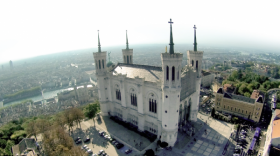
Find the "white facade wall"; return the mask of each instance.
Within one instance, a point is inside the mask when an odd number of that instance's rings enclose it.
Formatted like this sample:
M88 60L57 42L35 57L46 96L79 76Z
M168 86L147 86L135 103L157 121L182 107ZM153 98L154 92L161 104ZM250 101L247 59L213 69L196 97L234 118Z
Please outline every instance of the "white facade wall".
M207 87L211 86L214 80L214 76L215 78L214 74L208 74L210 75L202 76L201 85L203 87Z
M195 82L188 82L191 83L195 83L196 91L181 101L180 102L181 84L181 65L183 54L176 54L162 53L162 70L164 75L160 81L152 82L145 81L145 78L141 78L137 77L133 78L129 78L125 75L119 74L113 74L113 72L108 72L106 68L99 64L99 60L104 60L105 66L106 66L106 52L94 53L96 69L97 84L101 109L101 115L106 116L110 113L110 115L118 116L124 120L122 121L128 121L132 118L137 120L138 129L142 131L146 130L157 135L162 141L166 141L170 146L174 146L177 139L177 134L180 120L185 117L183 115L179 116L180 105L182 104L182 107L186 107L190 106L190 111L189 121L197 121L197 117L199 102L201 75L201 65L203 52L194 52L191 57L188 51L188 56L198 61L198 68L192 70L193 74L196 74ZM156 100L157 106L157 112L155 113L149 111L149 98ZM136 94L137 98L137 107L132 105L131 104L130 94ZM121 100L116 99L116 90L120 90L121 94ZM166 66L169 66L169 81L166 80ZM172 80L172 69L173 65L175 69L175 81ZM150 131L151 128L157 130L154 132Z

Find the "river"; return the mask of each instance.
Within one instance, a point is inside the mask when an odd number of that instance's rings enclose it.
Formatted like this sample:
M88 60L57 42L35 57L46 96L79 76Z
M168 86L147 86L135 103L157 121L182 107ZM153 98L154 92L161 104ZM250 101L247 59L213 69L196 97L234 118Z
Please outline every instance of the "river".
M45 99L53 98L54 97L58 95L56 94L67 90L72 90L75 88L71 87L69 88L63 89L59 89L51 91L45 92L43 94ZM4 104L5 107L11 105L18 103L20 103L22 101L27 100L29 99L35 101L33 102L37 101L41 101L42 99L42 95L37 95L39 96L35 96L27 98L26 98L19 100L11 102ZM87 85L88 88L92 87L92 85ZM76 88L83 88L83 86L79 86Z

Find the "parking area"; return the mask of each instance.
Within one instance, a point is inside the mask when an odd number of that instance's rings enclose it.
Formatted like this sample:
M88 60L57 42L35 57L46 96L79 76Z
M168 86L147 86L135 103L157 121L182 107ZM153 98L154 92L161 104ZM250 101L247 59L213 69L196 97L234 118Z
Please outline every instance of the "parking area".
M80 137L81 142L76 145L81 147L86 145L86 149L82 148L85 152L91 149L92 153L88 155L97 154L101 150L105 151L105 155L114 156L118 155L122 156L127 155L134 155L140 152L138 151L145 148L152 143L148 139L143 137L136 133L132 131L127 129L108 118L110 117L102 117L100 121L95 119L95 127L93 120L89 120L81 122L81 128L77 127L71 135L74 140ZM132 149L132 151L128 153L125 152L129 149ZM98 133L103 131L105 132L101 135ZM116 144L117 141L119 145L124 144L121 147ZM86 141L87 137L91 140ZM109 136L112 139L108 139Z
M206 103L200 104L200 105L199 109L200 113L207 115L210 115L213 107L214 107L213 100L213 98L210 98L210 99L205 102Z
M237 135L234 135L236 142L234 150L235 156L239 156L252 155L256 155L259 150L260 146L260 140L261 138L260 133L256 136L256 130L258 129L247 126L242 126L236 134ZM262 131L258 131L260 132Z

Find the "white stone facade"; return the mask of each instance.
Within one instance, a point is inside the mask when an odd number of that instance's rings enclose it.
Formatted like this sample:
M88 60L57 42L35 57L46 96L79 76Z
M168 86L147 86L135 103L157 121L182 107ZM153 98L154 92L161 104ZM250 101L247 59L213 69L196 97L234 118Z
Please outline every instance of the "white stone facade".
M102 61L103 59L106 66L106 52L100 52L94 53L94 58L97 66L96 72L100 103L101 105L101 112L103 116L110 115L117 116L124 121L129 122L137 126L140 131L144 131L146 130L154 134L163 141L168 142L170 146L174 146L177 138L178 127L188 121L197 121L201 76L201 68L199 63L201 63L203 52L199 52L187 51L192 55L188 55L190 60L195 60L198 64L197 66L185 66L182 71L181 65L183 54L179 53L172 54L166 53L161 53L162 61L162 67L156 67L152 66L121 63L117 64L113 70L108 71L105 65L103 69ZM187 85L193 85L191 91L185 88L187 96L182 99L182 95L181 90L183 86L181 85L182 77Z
M99 52L93 53L95 62L97 82L101 112L102 116L115 116L126 122L136 125L139 131L147 131L155 135L170 146L174 146L177 140L178 127L186 125L186 122L197 122L197 117L199 101L201 78L201 70L203 55L203 51L187 51L187 55L189 64L182 68L182 63L183 53L161 53L162 66L158 67L146 65L141 65L133 64L133 49L128 49L128 40L127 43L127 48L122 50L123 63L119 63L112 68L107 69L106 64L106 52L101 52L101 48L99 48Z

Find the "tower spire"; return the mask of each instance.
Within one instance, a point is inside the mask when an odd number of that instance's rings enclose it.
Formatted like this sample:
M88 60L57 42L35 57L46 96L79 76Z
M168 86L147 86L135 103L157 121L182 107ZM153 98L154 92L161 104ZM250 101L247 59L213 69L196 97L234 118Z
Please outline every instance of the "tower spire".
M196 34L196 28L197 30L196 25L194 25L193 29L194 27L194 51L197 51L197 47Z
M129 49L128 39L127 34L127 29L126 31L126 49Z
M170 54L174 54L174 47L173 38L172 29L172 25L173 23L171 18L170 21L167 23L170 23L170 44L169 42L170 47L169 52Z
M101 52L101 48L99 36L99 29L98 31L98 52Z

